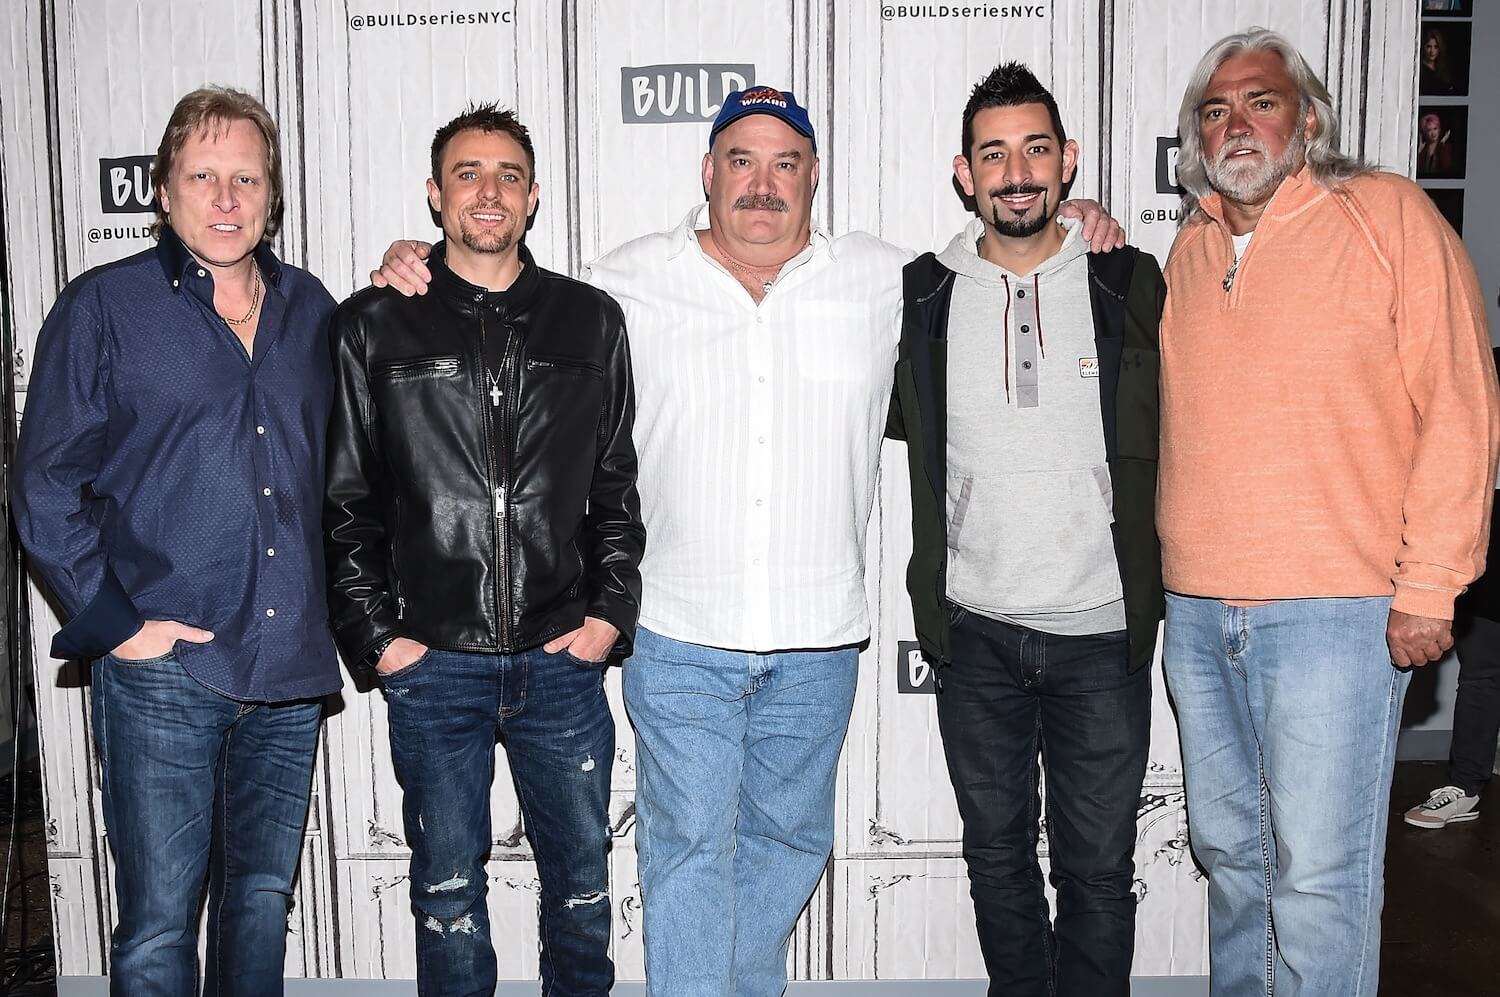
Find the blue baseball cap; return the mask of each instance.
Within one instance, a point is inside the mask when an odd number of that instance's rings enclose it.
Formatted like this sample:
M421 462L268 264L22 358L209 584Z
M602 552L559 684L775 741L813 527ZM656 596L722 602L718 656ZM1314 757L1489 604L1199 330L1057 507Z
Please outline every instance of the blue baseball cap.
M751 114L768 114L776 117L812 142L814 152L816 152L816 137L806 110L798 104L794 95L790 92L763 85L757 85L744 90L731 92L725 99L722 107L714 121L709 136L710 149L716 135L734 121Z

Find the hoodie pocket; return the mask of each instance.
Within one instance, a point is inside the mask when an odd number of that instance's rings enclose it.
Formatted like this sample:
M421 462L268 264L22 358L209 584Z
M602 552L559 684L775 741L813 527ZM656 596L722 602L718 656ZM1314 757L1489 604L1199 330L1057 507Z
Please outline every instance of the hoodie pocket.
M947 490L947 547L956 552L959 548L959 540L971 500L974 483L973 475L963 476L958 482L949 482L950 486Z
M1098 607L1120 598L1120 581L1113 548L1111 487L1107 468L1100 466L963 478L949 511L950 591L967 604L1017 614L1073 611Z

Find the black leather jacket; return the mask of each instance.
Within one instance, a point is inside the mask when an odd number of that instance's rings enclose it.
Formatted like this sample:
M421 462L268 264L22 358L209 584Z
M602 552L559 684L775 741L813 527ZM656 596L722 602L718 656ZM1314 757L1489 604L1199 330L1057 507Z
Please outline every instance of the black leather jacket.
M645 538L636 488L637 461L632 439L634 399L623 313L613 299L594 287L538 268L523 245L521 274L506 292L490 292L461 280L445 265L441 243L432 257L433 280L427 295L407 298L390 289L365 288L338 307L331 324L336 396L328 435L325 528L332 630L349 665L371 667L388 640L402 635L445 650L512 653L532 648L581 625L585 614L606 620L622 633L613 653L629 653L640 597L639 565ZM505 337L498 371L486 362L485 337ZM491 385L501 390L500 433L491 433Z

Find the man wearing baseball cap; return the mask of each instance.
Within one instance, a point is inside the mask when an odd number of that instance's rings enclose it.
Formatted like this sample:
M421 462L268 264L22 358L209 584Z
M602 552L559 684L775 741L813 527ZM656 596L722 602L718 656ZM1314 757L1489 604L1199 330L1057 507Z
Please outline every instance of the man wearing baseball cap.
M806 111L789 91L760 84L728 95L710 131L701 177L708 202L696 205L676 228L630 241L591 265L587 278L622 304L630 332L638 405L635 427L642 513L650 539L641 566L644 593L634 653L624 666L624 698L637 740L637 844L643 900L647 984L650 997L774 997L785 990L787 948L794 924L824 869L832 847L836 768L854 699L859 652L870 636L863 571L865 541L900 329L901 268L913 255L863 232L834 236L812 225L812 202L819 175L815 132ZM426 287L421 244L394 243L374 279L412 292ZM1122 231L1093 206L1085 205L1098 248L1122 243Z

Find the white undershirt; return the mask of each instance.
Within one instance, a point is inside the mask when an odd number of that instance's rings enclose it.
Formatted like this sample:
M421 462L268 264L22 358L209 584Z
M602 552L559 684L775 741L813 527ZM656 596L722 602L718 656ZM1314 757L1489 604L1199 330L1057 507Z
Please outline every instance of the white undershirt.
M1239 260L1243 255L1254 233L1254 229L1242 235L1232 235L1232 242L1236 260Z

